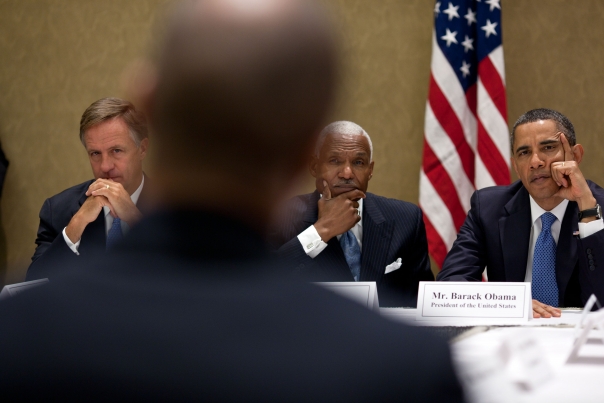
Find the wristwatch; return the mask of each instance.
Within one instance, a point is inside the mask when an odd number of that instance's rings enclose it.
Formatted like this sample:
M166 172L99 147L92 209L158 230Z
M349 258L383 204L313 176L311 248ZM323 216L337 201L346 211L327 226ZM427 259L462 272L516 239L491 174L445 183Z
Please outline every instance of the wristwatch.
M579 221L580 221L584 218L591 217L595 216L596 219L601 219L602 217L602 212L601 208L599 204L596 204L595 208L588 209L581 211L578 213Z

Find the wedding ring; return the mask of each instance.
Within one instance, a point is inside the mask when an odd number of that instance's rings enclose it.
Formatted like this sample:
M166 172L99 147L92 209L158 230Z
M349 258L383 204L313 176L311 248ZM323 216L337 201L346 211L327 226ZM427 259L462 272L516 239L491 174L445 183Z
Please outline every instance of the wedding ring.
M564 167L565 162L563 162L562 165Z
M106 185L106 189L109 189L111 187L108 185Z
M359 210L360 209L357 209L357 213L360 217L361 214Z

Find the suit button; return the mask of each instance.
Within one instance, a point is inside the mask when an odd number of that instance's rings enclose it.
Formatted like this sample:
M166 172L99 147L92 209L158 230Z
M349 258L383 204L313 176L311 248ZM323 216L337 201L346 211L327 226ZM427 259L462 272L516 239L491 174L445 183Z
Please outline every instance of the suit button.
M594 265L594 261L591 259L590 258L588 262L590 266L593 266Z
M588 254L591 254L592 252L591 248L587 248L586 251Z
M595 270L595 266L594 265L590 265L589 267L590 271L594 271Z
M589 254L587 255L588 259L593 259L593 255L591 254Z

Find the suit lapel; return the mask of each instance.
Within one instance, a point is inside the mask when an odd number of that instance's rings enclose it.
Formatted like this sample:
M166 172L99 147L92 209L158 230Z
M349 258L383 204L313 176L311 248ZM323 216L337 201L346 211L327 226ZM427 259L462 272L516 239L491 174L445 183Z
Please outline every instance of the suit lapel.
M560 301L561 306L563 306L565 292L578 258L577 247L577 243L573 236L573 232L578 231L578 207L576 202L569 201L562 223L556 251L556 278L559 289Z
M377 281L383 276L385 268L388 262L386 261L392 238L391 236L393 227L392 222L386 220L375 199L372 194L367 193L367 197L363 201L363 216L362 225L363 229L362 242L361 267L361 281Z
M501 243L503 255L505 274L505 281L513 281L522 282L525 278L531 227L531 215L529 195L523 186L510 201L505 206L505 210L508 215L499 219L499 227Z
M140 212L144 215L148 215L153 211L154 207L154 201L152 197L152 185L148 177L144 174L144 185L136 205Z
M316 191L308 195L309 197L308 201L306 204L307 208L303 215L303 222L308 225L305 227L312 225L317 221L318 217L318 202L320 198L318 191Z

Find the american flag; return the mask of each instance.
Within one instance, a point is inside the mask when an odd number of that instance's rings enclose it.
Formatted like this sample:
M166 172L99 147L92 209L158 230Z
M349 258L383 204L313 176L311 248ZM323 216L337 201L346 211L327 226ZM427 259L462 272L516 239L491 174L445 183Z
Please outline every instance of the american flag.
M435 23L432 39L432 53L430 83L425 118L425 134L422 169L420 173L420 205L424 213L430 254L441 268L447 252L451 247L470 207L470 198L474 190L488 186L510 184L509 162L510 150L507 120L501 22L501 9L500 0L453 0L436 2L434 10Z

